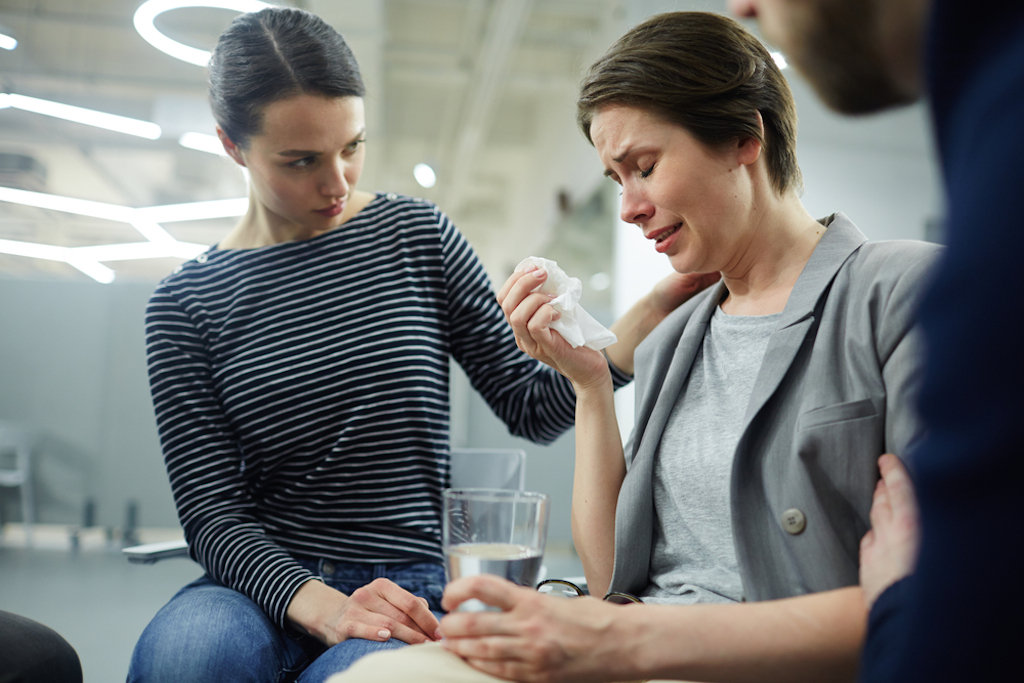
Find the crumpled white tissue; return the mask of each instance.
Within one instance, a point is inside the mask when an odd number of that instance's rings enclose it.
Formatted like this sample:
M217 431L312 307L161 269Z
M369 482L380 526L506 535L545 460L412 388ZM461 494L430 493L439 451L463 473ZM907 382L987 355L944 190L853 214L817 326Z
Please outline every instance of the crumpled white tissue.
M556 295L550 304L561 313L561 318L551 323L550 328L558 332L574 349L582 345L598 351L618 341L616 335L598 322L579 305L579 300L582 294L582 283L578 278L570 277L552 260L531 256L521 261L514 271L521 272L530 264L546 272L548 276L544 283L533 290Z

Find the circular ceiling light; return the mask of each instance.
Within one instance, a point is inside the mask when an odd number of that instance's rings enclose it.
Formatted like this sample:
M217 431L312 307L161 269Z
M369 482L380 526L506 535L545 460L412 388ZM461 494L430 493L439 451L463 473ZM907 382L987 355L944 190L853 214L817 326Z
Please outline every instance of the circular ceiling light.
M430 188L434 186L436 182L436 175L432 167L425 163L417 163L414 168L414 176L419 185L425 188Z
M148 0L139 7L134 16L134 25L140 36L156 48L173 57L200 66L206 66L210 58L210 52L185 45L166 36L155 27L154 21L157 16L170 10L188 7L198 7L233 10L244 13L256 11L273 5L256 0Z

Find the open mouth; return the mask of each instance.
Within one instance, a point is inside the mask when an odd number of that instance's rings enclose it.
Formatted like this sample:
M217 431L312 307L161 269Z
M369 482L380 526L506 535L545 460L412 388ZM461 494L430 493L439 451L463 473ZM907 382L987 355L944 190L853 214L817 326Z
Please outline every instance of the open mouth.
M681 227L682 223L677 223L677 224L658 230L647 236L650 239L654 240L656 244L662 242L676 233Z

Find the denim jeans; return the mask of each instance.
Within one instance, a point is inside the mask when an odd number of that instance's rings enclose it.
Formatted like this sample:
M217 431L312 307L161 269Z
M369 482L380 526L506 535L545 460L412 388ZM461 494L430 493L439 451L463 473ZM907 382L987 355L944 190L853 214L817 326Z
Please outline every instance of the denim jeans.
M344 670L360 657L375 651L401 647L406 644L395 639L381 642L352 638L328 648L312 637L288 632L271 622L263 610L243 594L220 585L207 575L182 588L157 614L144 631L134 649L128 675L128 683L225 683L242 682L265 683L321 683L333 674ZM348 594L380 577L388 578L414 595L425 598L436 616L441 617L440 601L444 584L444 568L440 565L428 563L412 564L366 565L327 561L299 560L300 564L321 577L325 584Z

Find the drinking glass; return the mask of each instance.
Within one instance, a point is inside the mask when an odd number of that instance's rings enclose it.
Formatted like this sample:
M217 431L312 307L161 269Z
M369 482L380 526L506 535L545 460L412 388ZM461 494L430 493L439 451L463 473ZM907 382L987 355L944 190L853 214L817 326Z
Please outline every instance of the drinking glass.
M448 580L484 573L497 575L524 586L532 587L538 582L546 540L549 512L549 499L546 494L502 489L446 489L443 494L442 542ZM459 606L460 611L478 611L486 607L474 600Z

